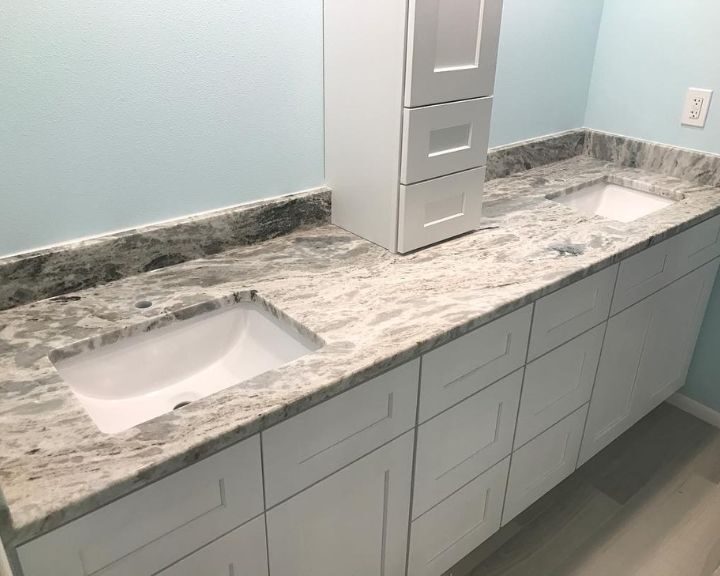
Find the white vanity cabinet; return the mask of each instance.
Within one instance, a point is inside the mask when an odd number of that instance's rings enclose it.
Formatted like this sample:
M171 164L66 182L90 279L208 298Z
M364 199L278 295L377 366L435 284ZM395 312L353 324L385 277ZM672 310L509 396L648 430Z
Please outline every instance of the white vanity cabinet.
M502 6L502 2L487 0L458 0L450 3L440 0L410 0L407 52L405 106L409 108L444 102L466 99L493 93Z
M707 264L611 318L608 327L597 376L579 462L585 462L681 387L684 382L707 304L718 271L718 261Z
M720 261L720 217L715 218L467 333L208 458L23 545L17 549L24 576L323 576L346 574L369 576L440 576L460 560L683 385Z
M502 0L409 0L325 0L324 8L326 183L333 189L332 222L392 251L404 253L477 228L480 218L502 6Z

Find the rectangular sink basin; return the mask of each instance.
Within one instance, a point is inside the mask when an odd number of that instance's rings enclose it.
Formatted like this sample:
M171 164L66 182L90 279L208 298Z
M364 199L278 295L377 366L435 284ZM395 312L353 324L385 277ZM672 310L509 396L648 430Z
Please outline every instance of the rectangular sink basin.
M237 302L231 299L212 311L202 305L158 318L153 318L149 323L131 328L120 333L105 335L91 341L83 341L52 352L50 358L63 380L68 384L100 430L106 433L117 433L231 386L240 384L264 372L277 368L319 348L323 343L288 320L281 313L271 314L263 304L255 301Z
M662 209L674 203L672 199L604 181L565 194L549 196L548 199L564 204L588 216L596 215L620 222L630 222Z

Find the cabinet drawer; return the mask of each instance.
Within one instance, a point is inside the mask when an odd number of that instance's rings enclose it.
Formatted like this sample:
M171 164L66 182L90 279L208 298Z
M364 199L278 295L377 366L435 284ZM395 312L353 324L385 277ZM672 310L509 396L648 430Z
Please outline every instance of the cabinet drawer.
M398 238L398 252L404 253L477 229L481 216L485 168L483 167L407 186L400 185L400 202Z
M405 106L412 107L484 96L492 94L494 83L502 7L502 0L465 0L450 2L438 0L411 0L410 5L406 77Z
M614 315L668 285L682 276L703 265L720 255L720 215L693 227L677 236L664 241L621 262L611 313Z
M25 576L86 576L148 576L169 565L191 551L203 546L262 512L263 503L259 436L255 436L68 524L21 547L18 551Z
M518 371L434 418L419 427L418 433L413 508L413 518L416 518L511 453L518 405L522 383L522 369Z
M401 576L405 575L414 433L409 432L267 512L270 573L274 576L309 576L374 575Z
M159 576L268 576L267 553L264 516L260 516L253 520L157 574Z
M590 400L601 350L606 323L599 326L563 345L530 364L526 367L515 441L516 448L524 444L568 415Z
M679 246L678 250L680 259L678 266L678 276L684 275L710 261L720 255L720 216L716 216L686 231L679 236Z
M419 368L419 360L415 360L365 383L269 429L262 433L266 496L267 507L271 507L341 468L412 428L415 422Z
M424 355L420 399L420 422L424 421L521 367L525 362L532 310L530 305L479 328Z
M492 98L484 98L420 108L404 110L402 163L401 168L401 184L410 184L482 166L486 163L492 102Z
M515 452L512 457L512 461L503 516L503 525L508 522L571 474L575 470L587 413L587 404Z
M534 359L602 322L608 318L618 266L614 265L545 297L536 302L529 348L529 359Z
M675 237L651 247L625 260L620 263L616 287L612 305L611 314L615 314L655 292L671 282L677 275L678 262L680 257L679 250L679 239Z
M509 462L507 458L465 486L412 523L411 532L408 576L438 576L458 562L498 530L500 526Z

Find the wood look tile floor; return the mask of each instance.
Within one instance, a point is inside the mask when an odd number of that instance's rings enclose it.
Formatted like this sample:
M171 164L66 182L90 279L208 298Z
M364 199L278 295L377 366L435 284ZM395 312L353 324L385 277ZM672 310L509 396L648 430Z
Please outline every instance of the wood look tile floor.
M451 570L454 576L720 576L720 430L665 403L518 517Z

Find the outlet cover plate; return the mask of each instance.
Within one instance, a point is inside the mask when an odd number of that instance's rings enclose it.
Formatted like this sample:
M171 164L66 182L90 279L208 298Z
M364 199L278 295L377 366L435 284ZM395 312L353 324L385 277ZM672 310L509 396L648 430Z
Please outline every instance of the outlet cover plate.
M689 88L687 94L683 111L682 120L683 125L699 127L705 127L707 116L712 97L713 91L705 89Z

